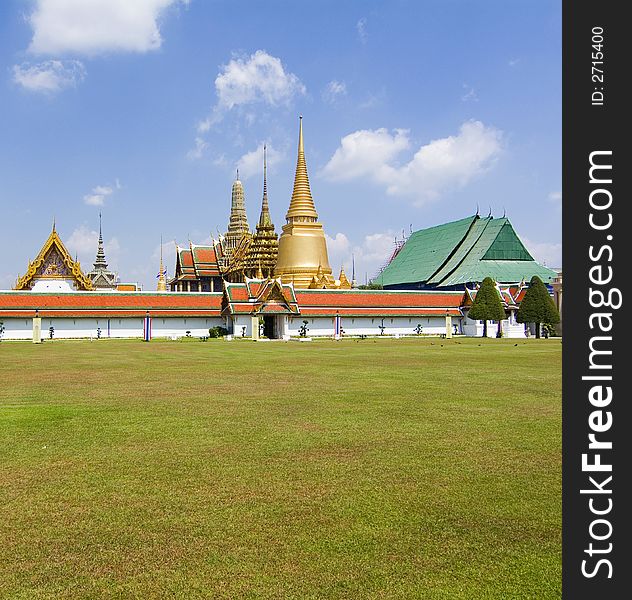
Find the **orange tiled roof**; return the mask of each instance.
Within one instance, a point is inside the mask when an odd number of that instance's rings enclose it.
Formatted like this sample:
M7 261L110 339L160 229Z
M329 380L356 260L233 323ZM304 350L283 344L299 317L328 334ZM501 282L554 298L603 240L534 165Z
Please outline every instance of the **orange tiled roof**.
M66 316L75 315L79 317L100 316L144 316L148 310L152 316L220 316L222 293L176 293L158 294L138 292L134 293L112 292L103 293L93 292L61 293L11 292L9 293L0 293L0 316L8 317L15 316L33 317L37 308L41 316Z
M464 297L463 292L404 291L364 290L297 290L296 294L298 303L302 310L307 307L370 307L374 308L385 307L391 308L398 307L461 307Z
M414 307L393 308L383 307L357 308L343 308L337 309L313 307L305 308L301 307L300 314L303 316L333 316L337 315L349 317L374 316L377 317L390 316L407 317L412 316L416 317L445 316L447 314L454 317L463 316L459 308L436 308Z

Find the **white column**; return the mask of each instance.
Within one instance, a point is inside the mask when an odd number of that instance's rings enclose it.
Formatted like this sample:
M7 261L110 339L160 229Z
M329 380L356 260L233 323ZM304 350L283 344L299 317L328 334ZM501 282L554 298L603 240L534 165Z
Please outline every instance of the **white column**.
M33 343L37 343L37 344L41 343L41 317L33 317Z
M445 318L446 338L449 338L448 339L452 337L452 320L450 315L446 314Z

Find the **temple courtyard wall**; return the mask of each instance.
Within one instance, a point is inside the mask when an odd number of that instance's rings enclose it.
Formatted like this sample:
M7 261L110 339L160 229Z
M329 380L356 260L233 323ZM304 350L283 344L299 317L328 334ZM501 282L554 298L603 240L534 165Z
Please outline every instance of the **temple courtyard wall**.
M49 338L50 326L54 328L53 339L143 338L143 318L136 317L124 318L41 318L41 339ZM252 338L253 319L249 316L239 316L234 318L214 317L203 318L195 317L156 317L151 319L152 338L207 337L211 327L224 327L235 337ZM442 335L446 333L445 317L416 318L412 317L377 318L361 317L348 317L340 320L344 336L409 336L416 335L415 327L420 323L422 335ZM300 330L306 320L307 337L334 337L334 319L330 317L299 317L277 316L278 324L275 337L287 339L301 337ZM3 340L33 340L33 319L4 317L2 321L4 326ZM452 334L482 337L483 324L465 318L452 318ZM506 319L502 324L503 338L524 338L526 333L522 324L512 324ZM488 337L496 337L498 323L488 322Z

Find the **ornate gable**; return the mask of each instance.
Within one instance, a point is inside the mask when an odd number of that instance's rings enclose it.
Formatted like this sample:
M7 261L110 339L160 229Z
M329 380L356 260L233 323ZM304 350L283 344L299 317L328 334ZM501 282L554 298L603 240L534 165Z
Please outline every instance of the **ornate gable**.
M30 290L36 281L41 279L56 280L72 280L78 290L93 290L93 284L82 272L79 261L74 261L53 226L51 233L34 261L30 261L25 275L19 278L15 286L15 290Z
M282 283L277 279L251 279L247 278L245 283L225 283L225 290L223 302L223 314L299 314L299 310L294 291L291 285Z

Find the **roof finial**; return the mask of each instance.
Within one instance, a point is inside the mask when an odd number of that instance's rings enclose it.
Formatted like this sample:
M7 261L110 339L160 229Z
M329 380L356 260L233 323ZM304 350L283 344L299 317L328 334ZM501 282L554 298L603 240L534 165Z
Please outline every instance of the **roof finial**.
M263 193L265 197L267 194L267 169L266 150L267 148L265 143L264 142L263 153Z
M506 218L506 210L504 206L503 209L503 218Z
M300 115L299 118L299 135L298 152L303 154L304 150L303 136L302 119L302 115Z
M239 169L237 166L236 173L236 180L239 180Z
M102 242L102 215L100 211L99 214L99 238Z
M479 205L477 202L476 209L476 216L479 216Z
M489 212L487 218L491 218L492 212L491 206L489 206Z
M56 224L55 215L53 218L52 231L55 232L56 228Z

